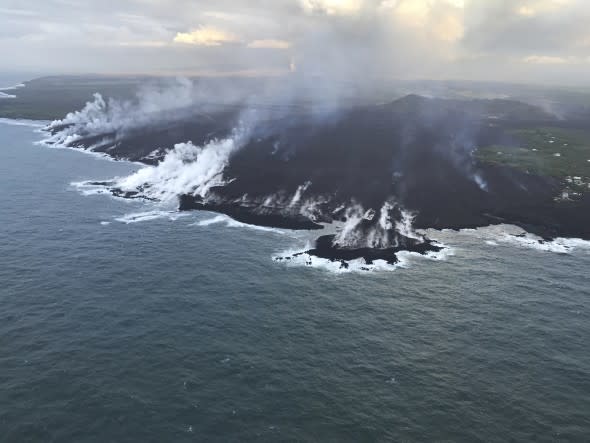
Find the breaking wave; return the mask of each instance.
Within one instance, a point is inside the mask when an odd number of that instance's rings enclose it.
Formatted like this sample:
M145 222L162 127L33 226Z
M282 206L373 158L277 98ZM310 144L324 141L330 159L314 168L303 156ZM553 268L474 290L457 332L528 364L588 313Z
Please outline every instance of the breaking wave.
M522 233L518 235L504 233L496 239L502 243L524 248L535 249L540 251L564 254L568 254L580 249L590 250L590 241L573 238L559 238L549 241L545 241L536 235L528 233Z
M124 159L118 159L111 156L106 153L94 151L94 146L91 146L88 148L83 149L66 144L56 143L51 142L50 139L46 139L36 142L36 144L52 149L57 149L72 150L76 152L83 153L103 160L115 162L122 161L144 165L142 163L134 162Z
M455 254L454 249L445 245L441 244L442 248L438 253L433 251L423 254L407 251L402 251L397 253L398 262L395 264L390 264L383 260L376 260L371 264L367 264L363 258L348 261L344 264L340 261L334 261L327 259L321 258L308 254L309 247L299 250L292 249L277 253L272 256L273 261L283 264L289 267L304 267L317 269L337 274L364 273L389 272L409 268L417 261L423 260L432 261L444 261Z
M9 94L1 91L12 91L25 87L25 85L21 83L13 86L0 88L0 99L12 99L17 98L17 96L13 94Z
M98 195L112 195L109 187L104 184L97 184L97 182L89 181L83 181L79 182L74 182L70 183L71 186L77 189L80 194L85 196Z
M26 85L22 83L14 85L13 86L5 87L0 88L0 91L10 91L22 88L24 88Z
M442 233L445 240L453 241L453 238L458 238L465 236L481 240L488 246L497 247L505 246L532 249L543 252L563 254L569 254L579 250L585 250L590 251L590 241L577 238L558 238L551 240L544 240L538 236L527 232L517 226L511 225L493 225L474 229L463 229L458 231L446 230L439 231L435 230L427 230L427 235L431 238L437 239Z
M188 216L190 214L174 211L150 210L152 211L138 212L126 214L120 217L115 218L115 222L116 221L126 224L138 223L141 222L150 221L158 219L167 219L171 221L175 221L182 217Z
M285 231L277 228L268 227L249 224L243 223L235 220L228 216L224 215L218 215L211 218L200 221L192 224L194 226L205 227L219 224L223 224L227 227L236 228L246 228L260 231L277 233L282 235L285 234Z

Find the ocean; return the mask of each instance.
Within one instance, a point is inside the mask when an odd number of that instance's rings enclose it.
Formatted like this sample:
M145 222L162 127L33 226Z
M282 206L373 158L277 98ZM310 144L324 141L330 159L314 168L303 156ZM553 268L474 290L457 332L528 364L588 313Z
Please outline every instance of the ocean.
M30 76L32 75L14 73L12 74L0 73L0 100L9 100L14 97L15 92L19 89L24 86L23 79L34 78Z
M549 244L508 235L510 228L500 227L470 231L430 233L448 247L443 255L428 258L407 255L396 268L345 272L327 263L277 263L272 257L305 247L309 234L249 227L212 213L177 214L172 208L149 202L115 199L80 182L126 176L143 166L35 144L42 137L34 126L0 122L0 247L0 441L13 442L192 442L265 442L588 441L590 426L590 243L562 240Z

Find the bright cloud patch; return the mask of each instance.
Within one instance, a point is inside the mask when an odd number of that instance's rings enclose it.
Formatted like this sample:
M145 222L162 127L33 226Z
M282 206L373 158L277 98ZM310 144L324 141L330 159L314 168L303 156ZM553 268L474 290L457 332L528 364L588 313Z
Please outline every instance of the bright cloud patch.
M235 43L240 41L236 35L213 27L206 26L202 26L197 29L187 33L177 33L174 39L175 43L187 44L201 46L219 46L226 43Z
M291 47L291 44L287 41L283 40L267 39L263 39L261 40L255 40L249 43L248 46L250 48L255 48L276 49L287 49Z
M533 55L525 58L524 60L526 63L541 64L564 64L569 61L562 57L552 56L547 56Z

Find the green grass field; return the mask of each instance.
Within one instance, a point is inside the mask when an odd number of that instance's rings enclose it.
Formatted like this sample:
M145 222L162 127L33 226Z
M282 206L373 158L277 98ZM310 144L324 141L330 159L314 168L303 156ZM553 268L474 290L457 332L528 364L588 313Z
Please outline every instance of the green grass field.
M518 146L491 146L479 148L476 154L477 158L483 162L511 166L533 174L552 176L563 180L572 190L588 192L590 180L590 133L578 130L546 127L514 130L512 134L518 142Z

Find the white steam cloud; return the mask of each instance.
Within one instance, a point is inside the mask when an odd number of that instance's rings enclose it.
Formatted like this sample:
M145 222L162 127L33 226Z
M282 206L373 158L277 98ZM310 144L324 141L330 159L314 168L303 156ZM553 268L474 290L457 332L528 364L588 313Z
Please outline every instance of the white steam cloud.
M177 78L172 83L158 86L150 85L141 87L137 94L135 100L119 100L111 99L105 100L100 93L94 93L94 100L87 103L82 110L69 113L64 119L54 121L48 126L48 130L61 129L48 141L57 144L67 145L85 137L115 133L119 136L123 135L127 130L144 127L152 123L160 123L166 119L171 120L179 117L178 112L171 112L185 110L195 102L195 88L192 81L182 78Z
M246 132L237 130L231 137L221 140L214 140L203 146L195 146L191 142L178 144L166 154L163 160L156 166L148 166L127 177L117 181L115 187L125 192L139 192L145 197L161 201L168 201L175 200L179 196L185 194L207 198L212 187L226 184L223 177L223 172L229 161L230 156L244 144L247 139Z
M373 222L377 215L377 211L372 209L366 210L359 204L353 204L347 208L345 213L346 221L336 235L334 242L335 246L346 248L371 248L384 249L398 246L398 235L416 240L423 241L423 237L414 231L412 224L414 217L411 213L405 210L393 201L386 201L378 212L378 218L377 223L372 223L366 228L367 222ZM396 211L400 212L399 220L394 222L392 215Z

